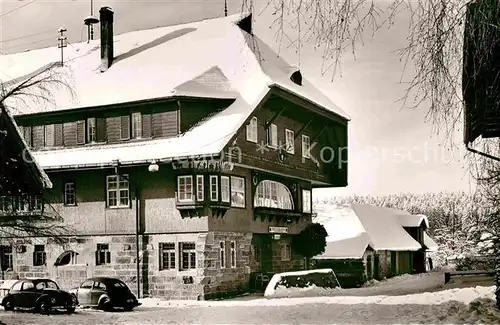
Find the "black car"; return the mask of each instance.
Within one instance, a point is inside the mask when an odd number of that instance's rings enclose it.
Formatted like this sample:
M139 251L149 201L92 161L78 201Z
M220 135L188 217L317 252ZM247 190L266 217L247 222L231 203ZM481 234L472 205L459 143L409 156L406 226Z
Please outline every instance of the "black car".
M69 313L73 313L78 303L77 297L67 292L60 289L56 282L49 279L20 279L10 289L9 293L3 298L1 304L5 310L13 310L16 308L31 309L37 312L48 314L53 310L61 309L65 310Z
M94 277L85 280L78 288L70 290L70 293L76 296L81 307L95 307L102 310L110 310L116 307L125 309L126 311L130 311L135 307L141 305L141 304L125 283L118 279L109 277Z

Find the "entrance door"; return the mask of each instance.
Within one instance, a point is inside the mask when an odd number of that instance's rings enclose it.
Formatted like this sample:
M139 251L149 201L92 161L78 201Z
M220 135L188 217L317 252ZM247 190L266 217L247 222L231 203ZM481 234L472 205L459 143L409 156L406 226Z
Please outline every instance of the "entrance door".
M397 256L395 251L392 251L390 252L391 256L391 275L393 276L397 274Z
M379 280L380 280L380 258L378 254L375 254L374 257L374 279Z
M260 256L261 260L260 263L261 267L261 271L264 273L272 273L273 271L273 263L272 244L273 244L271 236L267 235L262 235L261 237L260 248Z

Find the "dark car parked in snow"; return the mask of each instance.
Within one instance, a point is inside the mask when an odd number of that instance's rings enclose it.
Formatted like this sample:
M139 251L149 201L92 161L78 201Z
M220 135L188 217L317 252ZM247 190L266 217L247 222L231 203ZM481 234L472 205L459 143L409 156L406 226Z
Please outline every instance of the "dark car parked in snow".
M116 307L125 309L126 311L130 311L135 307L141 305L141 304L125 283L118 279L109 277L94 277L86 280L77 288L70 290L70 293L75 295L77 298L81 307L96 307L102 310L110 310Z
M48 314L53 310L62 309L70 313L74 312L78 302L76 296L60 289L56 282L49 279L20 279L11 287L7 295L2 300L1 304L5 310L13 310L16 308L31 309L37 312Z

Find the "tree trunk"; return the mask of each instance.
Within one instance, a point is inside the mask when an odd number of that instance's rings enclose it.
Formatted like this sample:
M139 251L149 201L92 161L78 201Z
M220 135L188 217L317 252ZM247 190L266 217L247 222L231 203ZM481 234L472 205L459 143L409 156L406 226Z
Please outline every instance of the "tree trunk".
M500 310L500 240L497 238L495 238L494 245L495 266L495 287L496 287L495 291L495 295L497 308L499 308Z

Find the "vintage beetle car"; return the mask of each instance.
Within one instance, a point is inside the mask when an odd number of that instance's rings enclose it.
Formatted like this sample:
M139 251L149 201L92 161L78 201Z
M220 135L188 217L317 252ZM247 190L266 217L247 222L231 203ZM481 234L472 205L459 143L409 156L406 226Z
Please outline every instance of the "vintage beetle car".
M96 307L102 310L111 310L116 307L125 309L126 311L130 311L135 307L141 305L141 304L125 283L118 279L109 277L94 277L85 280L79 287L70 290L70 293L75 295L77 298L81 307Z
M2 305L5 310L13 310L16 308L31 309L38 312L47 314L56 309L61 309L65 310L69 313L73 313L78 303L76 296L60 289L56 282L49 279L20 279L11 287L7 295L2 300Z

